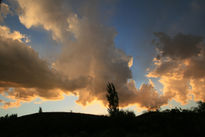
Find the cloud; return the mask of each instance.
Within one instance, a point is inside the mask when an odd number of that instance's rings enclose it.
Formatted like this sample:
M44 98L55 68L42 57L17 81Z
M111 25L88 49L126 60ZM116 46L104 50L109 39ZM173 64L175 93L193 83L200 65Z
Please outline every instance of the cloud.
M195 100L203 100L204 102L205 97L202 89L204 86L205 74L204 70L205 70L204 62L205 64L205 50L204 38L199 36L189 35L183 34L181 33L171 37L164 33L160 32L161 33L155 33L159 41L155 42L158 52L157 58L154 59L154 69L151 70L147 76L150 77L160 78L159 82L160 81L163 86L164 95L174 99L182 103L186 103L188 100L192 99L193 94Z
M162 32L159 32L154 34L159 38L160 43L158 43L158 47L161 53L160 55L163 56L171 57L173 59L175 58L180 59L184 59L189 58L192 56L197 56L195 55L199 54L200 50L199 44L203 39L202 37L190 35L184 35L180 33L179 33L172 38L169 37L169 36Z
M8 39L17 40L20 42L24 42L28 43L30 40L26 35L19 33L21 32L15 31L11 32L10 28L9 28L5 26L0 26L0 36Z
M79 77L71 80L67 77L63 76L50 66L46 61L41 59L36 51L34 51L31 47L26 45L22 42L20 38L25 38L23 37L17 37L13 34L17 34L20 36L25 36L17 32L13 33L9 32L9 29L2 25L0 28L6 36L0 35L0 81L1 93L6 92L8 93L8 97L12 99L18 99L22 101L30 101L38 96L47 99L55 99L62 98L62 93L68 91L72 91L78 89L84 88L89 79L83 77ZM10 88L14 88L11 91Z
M8 5L4 3L0 3L0 22L2 22L7 15L11 13L11 12Z
M54 0L34 0L36 1L30 0L17 0L19 6L20 12L19 18L20 22L26 26L27 28L36 27L43 27L45 30L53 32L52 33L52 38L55 40L60 41L64 41L69 37L65 37L70 35L69 34L66 30L67 25L68 25L66 21L67 17L71 12L71 8L69 4L65 4L63 0L58 1Z
M92 82L88 86L86 91L78 91L79 98L78 103L85 105L89 103L95 99L101 100L106 104L107 102L105 96L106 83L109 81L115 83L119 96L120 102L120 106L124 107L129 105L138 104L144 107L157 107L166 104L167 100L158 93L154 88L144 84L139 90L132 84L128 81L132 81L132 74L130 68L132 65L133 58L127 55L121 50L116 48L114 44L114 39L116 32L113 28L105 26L99 23L93 22L89 17L85 16L80 18L75 14L67 19L69 25L67 30L74 34L75 41L63 46L63 51L59 57L56 62L56 69L64 74L74 78L79 76L92 77ZM147 101L141 101L145 99Z
M145 108L152 109L156 109L163 105L167 104L168 102L169 97L159 93L154 87L153 81L152 83L151 81L147 84L142 84L139 89L137 88L136 87L135 82L134 80L130 80L127 84L127 88L129 88L125 91L130 91L128 92L120 92L120 95L124 97L120 100L122 106L128 106L132 104L138 104L140 107ZM122 90L124 91L126 89Z
M82 2L73 10L74 3L70 2L50 0L34 0L17 0L20 9L19 16L20 22L28 28L35 27L39 27L51 32L52 38L60 43L62 46L61 52L51 66L44 60L40 59L37 52L20 41L3 37L0 40L1 45L0 56L5 60L0 63L1 73L0 86L8 89L4 89L8 94L9 98L19 101L30 101L37 97L50 100L61 99L63 93L69 94L70 93L77 95L78 97L77 103L84 105L86 105L96 100L100 100L105 106L107 103L105 95L107 82L113 82L115 85L119 95L120 103L120 107L136 104L150 109L157 108L162 105L167 104L168 100L165 96L158 93L151 84L143 84L138 90L135 85L135 82L132 78L132 74L130 67L132 66L133 58L127 55L115 46L114 41L116 33L115 29L109 26L105 25L99 17L100 15L98 6L101 1L90 1Z
M2 106L1 107L1 108L6 109L14 107L19 107L21 105L20 101L12 102L7 102L2 100L1 103L5 104Z

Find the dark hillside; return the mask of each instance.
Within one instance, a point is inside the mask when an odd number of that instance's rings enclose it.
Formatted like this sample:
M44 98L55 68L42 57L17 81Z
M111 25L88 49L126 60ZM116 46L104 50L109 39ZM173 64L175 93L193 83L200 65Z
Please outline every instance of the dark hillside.
M140 137L176 137L174 136L185 137L189 136L196 137L200 136L204 137L205 135L203 131L205 127L205 113L182 112L178 113L162 112L152 112L144 114L135 118L112 118L105 116L90 115L88 114L55 112L57 113L38 113L24 116L9 120L9 119L0 121L0 127L1 137L81 137L85 136L92 137Z

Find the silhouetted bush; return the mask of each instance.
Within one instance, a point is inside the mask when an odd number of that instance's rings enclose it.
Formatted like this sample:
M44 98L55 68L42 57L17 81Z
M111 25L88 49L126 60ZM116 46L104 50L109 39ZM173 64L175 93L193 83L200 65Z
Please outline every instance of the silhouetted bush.
M190 108L192 109L183 109L179 107L176 107L172 109L167 109L162 111L162 112L177 113L181 112L186 113L205 113L205 102L199 101L196 103L199 104L195 107Z
M135 117L135 113L133 111L125 110L126 111L122 110L117 110L119 111L112 112L110 116L113 118L125 119L129 118L127 119L134 118Z
M9 116L9 120L10 118L12 120L17 118L18 117L17 114L12 114Z
M118 115L123 118L134 118L135 117L135 113L132 111L127 110L123 111L125 110L120 110Z
M17 117L17 114L12 114L9 116L8 114L2 117L0 117L0 120L12 120L17 119L18 115Z
M183 111L183 109L179 107L174 107L176 108L168 109L167 109L161 112L165 112L174 113L178 113Z
M199 101L196 103L198 104L197 107L192 108L192 111L196 113L204 113L205 111L205 102Z

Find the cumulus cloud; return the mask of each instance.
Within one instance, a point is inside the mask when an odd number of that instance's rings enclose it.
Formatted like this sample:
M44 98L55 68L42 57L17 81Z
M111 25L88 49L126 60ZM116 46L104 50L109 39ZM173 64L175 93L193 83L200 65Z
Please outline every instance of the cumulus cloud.
M152 83L151 81L147 84L142 84L139 89L137 87L136 89L135 81L133 80L129 80L127 83L127 84L119 95L123 96L120 101L122 102L121 106L128 106L131 104L138 104L140 107L150 109L156 109L163 105L167 104L168 102L169 96L166 96L162 94L159 94L159 93L154 87L153 81ZM130 91L128 92L122 92L124 91Z
M53 32L52 33L52 37L54 40L61 41L61 42L65 40L69 34L66 30L67 26L68 25L66 21L67 17L71 12L71 8L69 4L66 4L65 6L65 1L61 0L60 1L52 0L34 0L36 1L30 0L17 0L18 4L19 4L20 12L19 18L20 22L26 26L27 28L36 27L40 27L42 26L45 30Z
M156 108L167 103L169 99L165 96L160 94L156 91L151 83L141 85L139 89L136 88L135 82L132 78L132 74L130 68L132 66L133 58L127 55L115 46L114 41L116 33L115 29L104 24L99 18L98 3L101 1L86 1L86 3L82 1L82 5L72 10L73 2L49 0L34 0L17 0L20 9L19 16L20 21L28 28L35 27L40 27L52 33L52 38L60 43L63 46L61 52L51 67L45 60L40 59L36 51L30 48L20 41L3 37L0 40L1 46L0 55L3 60L0 64L1 72L0 86L8 89L4 89L10 98L19 101L30 101L36 97L40 97L46 99L61 99L63 93L67 94L72 93L79 97L77 102L83 105L85 105L95 100L101 100L106 106L107 102L105 97L106 91L106 86L107 82L113 82L115 85L119 95L120 105L122 107L135 104L151 109Z
M18 99L24 101L30 101L36 97L39 96L46 99L53 99L62 98L62 89L66 94L66 91L72 91L76 89L84 88L87 81L90 81L86 78L82 77L70 80L68 77L64 77L53 69L46 61L41 59L36 51L34 51L31 47L26 45L22 42L20 38L24 38L24 37L16 37L15 33L17 35L24 36L18 32L13 33L9 32L8 28L4 26L1 26L0 29L2 29L1 33L3 33L6 35L0 35L0 81L1 93L7 92L9 98L14 99ZM12 90L9 88L13 88ZM9 105L7 102L7 106Z
M204 69L205 71L205 65L204 67L205 61L205 50L204 38L200 36L188 35L180 33L175 35L176 36L171 37L164 33L160 32L161 33L155 33L158 39L155 42L158 53L157 58L154 59L154 68L149 72L148 77L152 77L161 78L159 80L164 87L163 89L165 96L168 96L182 103L185 103L192 98L193 94L195 100L204 100L205 98L204 93L202 89L204 86L205 75Z
M7 39L18 40L20 42L25 42L27 43L31 40L28 38L29 37L25 35L20 33L19 31L15 31L11 32L10 28L9 28L5 26L0 26L0 36L6 38Z
M127 106L133 104L139 104L144 107L159 106L167 103L167 99L160 99L162 98L154 88L147 85L143 85L139 90L135 86L128 81L132 79L132 74L130 68L132 65L133 58L127 55L121 50L116 48L114 44L114 39L116 32L112 27L105 26L96 20L93 21L93 15L90 20L90 16L83 16L80 18L77 14L73 14L67 18L68 26L68 30L74 35L75 41L63 46L63 51L56 62L56 69L65 74L69 76L74 78L79 76L92 77L92 82L88 84L87 91L82 91L78 92L79 96L79 100L77 102L85 105L95 99L102 100L106 105L105 92L106 82L110 81L114 83L117 87L120 101L120 106ZM146 97L146 101L142 101ZM96 13L94 10L92 13Z

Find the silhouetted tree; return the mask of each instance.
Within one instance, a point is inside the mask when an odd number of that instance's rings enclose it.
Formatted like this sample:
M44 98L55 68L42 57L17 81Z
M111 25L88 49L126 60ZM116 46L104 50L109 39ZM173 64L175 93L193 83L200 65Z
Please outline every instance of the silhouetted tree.
M42 109L43 108L39 107L39 113L42 113Z
M108 83L107 86L107 92L106 97L108 101L109 105L108 107L108 111L111 116L116 113L119 112L119 100L118 95L116 91L115 87L113 83Z

